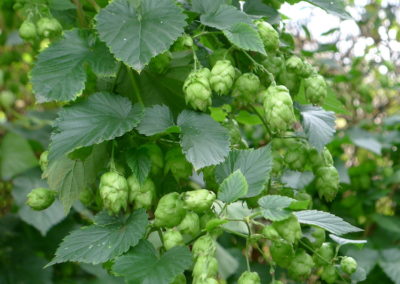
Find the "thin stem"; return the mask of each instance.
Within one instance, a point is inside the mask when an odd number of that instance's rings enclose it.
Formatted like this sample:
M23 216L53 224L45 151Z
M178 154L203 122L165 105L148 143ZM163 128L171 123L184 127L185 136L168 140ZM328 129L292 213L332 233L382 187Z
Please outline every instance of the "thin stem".
M194 48L194 45L192 45L191 49L192 49L194 64L194 69L196 72L198 65L199 67L199 62L198 58L196 54L196 52Z
M111 171L115 171L116 173L116 170L117 172L114 158L114 154L115 144L117 142L113 141L112 144L111 160L110 161L110 169Z
M228 204L226 203L225 203L220 212L218 215L218 217L221 217L224 212L226 209Z
M271 85L274 86L276 85L275 79L272 73L267 70L263 65L255 61L254 58L249 55L246 51L242 50L242 52L246 55L255 66L256 68L260 69L263 73L267 74L271 82Z
M251 227L248 220L245 220L245 223L247 227L248 231L248 236L246 240L246 251L245 249L246 257L246 261L247 269L249 272L251 271L250 266L249 260L250 248L250 241L252 233L251 232Z
M202 32L198 34L193 36L192 38L195 38L200 37L204 35L213 34L221 34L221 31L204 31L206 32Z
M97 13L100 11L101 7L99 6L95 0L88 0L88 1L93 7Z
M236 235L242 238L246 238L247 240L248 236L248 235L243 234L229 229L225 227L221 227L223 230L234 235Z
M138 101L141 106L144 106L144 104L140 94L140 90L137 82L135 78L135 74L134 76L133 71L129 66L126 66L128 75L132 86L136 97Z
M268 131L269 136L273 137L273 135L267 123L264 118L253 105L250 105L251 110L259 117L263 124L266 129L267 133Z
M79 23L81 27L87 27L86 18L85 20L85 15L82 4L81 5L80 0L73 0L73 3L76 5L77 9L77 14Z

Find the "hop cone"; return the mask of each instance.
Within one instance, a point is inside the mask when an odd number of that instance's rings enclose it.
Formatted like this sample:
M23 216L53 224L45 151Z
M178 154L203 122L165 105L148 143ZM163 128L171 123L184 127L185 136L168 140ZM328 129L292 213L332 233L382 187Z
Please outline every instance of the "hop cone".
M217 260L214 256L208 255L202 255L197 258L193 268L193 274L194 278L203 278L216 277L218 273L218 264Z
M257 94L260 88L260 81L258 77L254 74L252 73L244 73L237 79L233 87L232 96L239 98L245 102L250 103L255 102L257 98Z
M148 143L141 146L140 149L144 149L146 152L151 161L152 165L151 166L151 172L153 175L157 175L160 173L164 166L164 159L162 151L158 145L153 143Z
M188 191L183 194L183 198L185 205L187 209L192 210L197 213L200 213L204 212L211 207L212 204L216 198L216 196L214 192L204 189L200 189L196 190Z
M338 276L336 269L334 265L326 265L325 267L324 265L321 275L321 279L325 281L326 283L331 284L336 283Z
M149 209L153 204L155 197L155 186L153 182L150 178L147 178L141 186L139 181L135 175L131 175L127 180L129 187L129 201L134 203L134 209L143 208Z
M279 35L277 31L267 22L263 21L257 21L256 24L257 29L260 36L263 42L264 46L266 50L275 50L279 48Z
M285 268L289 266L292 258L293 258L294 252L292 245L287 242L282 240L283 241L273 241L271 246L270 248L270 252L273 260L280 266Z
M307 144L300 140L290 139L286 142L287 148L287 152L286 152L284 157L284 161L289 168L293 170L300 171L304 171L306 165L308 161L308 153L309 149Z
M302 236L301 228L296 216L292 215L290 217L286 219L281 221L277 221L273 223L273 227L274 227L281 237L290 243L294 243L295 241L300 239Z
M36 27L34 23L29 21L24 21L21 25L19 29L19 33L20 37L26 40L28 40L35 39L37 35L37 31Z
M348 256L344 257L343 257L340 263L342 270L348 274L353 274L357 269L357 263L355 259L351 257L346 257Z
M172 249L174 247L178 246L182 246L185 244L183 238L183 237L179 231L174 229L168 229L167 231L163 233L163 240L165 249L168 250Z
M334 257L334 255L335 253L333 244L328 242L324 242L321 247L317 249L316 250L313 256L313 259L317 266L323 266L327 264L326 261L330 262Z
M290 128L293 123L295 122L295 118L293 108L293 103L287 88L283 86L272 86L267 89L267 93L265 97L264 105L264 109L266 114L266 119L269 126L272 132L277 133L283 132Z
M197 235L200 231L200 221L199 217L196 213L189 211L186 215L184 219L182 221L177 227L181 233L193 236Z
M204 111L211 105L211 96L212 94L210 85L209 80L211 73L208 68L203 68L196 71L191 72L185 81L183 86L183 90L185 94L185 99L186 103L191 105L195 109L199 110Z
M298 279L307 278L311 273L314 266L313 258L302 249L299 249L296 253L294 258L292 260L289 268L288 269L289 273L293 278Z
M193 168L192 170L192 165L187 161L180 147L175 147L167 151L165 157L165 161L164 174L168 173L170 170L174 177L177 181L187 178L192 174Z
M107 172L102 175L100 181L99 189L100 195L103 201L103 207L113 214L117 214L121 209L126 209L128 204L129 190L127 180L123 176L118 173L114 172Z
M282 57L280 55L272 53L268 53L268 55L261 63L266 69L276 77L282 70L282 69L284 66L284 61Z
M186 212L183 201L181 200L180 196L177 192L173 192L163 196L159 201L156 210L154 214L155 216L155 224L159 227L166 227L170 228L178 225L182 221L185 216Z
M320 198L325 198L325 200L329 202L333 200L335 197L338 191L339 185L339 176L338 172L335 167L331 166L327 166L325 167L320 167L316 172L315 184L319 194Z
M322 105L327 95L327 86L324 78L320 75L314 75L304 80L305 91L305 95L308 101L313 104L316 105Z
M209 55L209 60L210 66L214 66L218 61L223 60L228 60L230 61L232 66L235 66L235 60L231 53L227 51L229 50L228 49L222 48L218 49L217 48L214 52Z
M260 278L257 272L254 272L246 271L244 272L243 272L238 280L237 284L260 284L261 282Z
M42 171L43 172L45 172L47 170L48 164L48 156L49 152L48 151L44 151L40 156L39 160L39 164Z
M55 191L45 188L38 188L34 189L27 195L27 199L26 204L32 208L32 209L40 211L45 209L51 206L55 199L57 193Z
M302 76L304 71L304 64L301 58L300 58L296 56L291 56L286 62L286 69L290 72L294 73L299 76Z
M216 247L214 241L210 235L206 234L195 241L192 248L192 252L193 256L195 259L202 255L209 255L213 256L214 255L216 251Z
M309 159L311 166L314 170L316 170L321 167L330 166L334 165L333 164L333 160L330 151L325 147L323 151L321 152L319 152L315 149L311 149L309 152Z
M213 91L220 95L227 95L230 91L233 85L235 78L235 69L229 60L218 60L214 66L211 71L210 84Z
M167 71L169 66L172 59L172 56L170 52L168 51L166 52L165 52L156 56L157 57L152 58L149 64L149 67L151 71L158 74L162 74L166 72Z

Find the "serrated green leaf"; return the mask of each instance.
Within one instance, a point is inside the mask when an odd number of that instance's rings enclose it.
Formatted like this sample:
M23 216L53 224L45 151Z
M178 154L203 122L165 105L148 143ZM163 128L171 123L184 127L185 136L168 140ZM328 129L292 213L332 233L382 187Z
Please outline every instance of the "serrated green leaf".
M245 197L248 191L248 185L245 177L240 170L236 170L236 171L228 176L222 183L219 189L218 194L218 199L226 203L230 203L234 202L240 198Z
M311 183L314 178L314 174L313 173L308 171L302 172L287 170L282 174L281 181L287 186L291 188L297 189L301 189L305 187L309 184Z
M128 165L132 171L132 174L136 176L139 181L140 184L143 184L147 178L150 172L152 163L150 158L148 155L146 150L142 148L143 149L136 149L128 152L127 155L126 160Z
M223 161L228 154L230 144L228 131L208 115L192 111L184 110L178 117L177 125L181 127L181 146L185 155L187 160L192 163L195 169L197 170L204 167L217 164Z
M320 151L324 148L325 145L331 141L335 132L335 114L330 111L326 111L320 107L316 107L308 105L304 105L300 107L302 119L302 125L305 132L308 140L310 144Z
M46 266L69 261L76 261L95 264L102 263L126 252L130 247L135 246L144 235L148 224L148 218L144 209L139 209L131 214L128 218L110 217L103 210L96 218L96 224L73 231L63 240L56 252L54 259Z
M341 235L346 234L352 232L359 232L363 230L352 225L346 222L341 218L326 212L315 210L304 210L302 211L294 212L299 222L300 223L318 226L332 233L337 235Z
M151 107L145 108L143 117L137 128L139 132L144 135L149 136L164 132L175 125L172 113L167 106L163 105L156 105Z
M262 123L261 119L256 115L254 114L250 114L249 112L242 110L236 115L236 121L242 124L253 125L261 125Z
M382 143L378 140L375 134L361 129L356 127L348 131L348 134L353 143L358 146L373 152L381 156L381 152L383 147Z
M267 18L268 22L273 23L274 23L278 22L280 18L279 13L279 12L270 6L265 4L260 0L248 0L243 4L243 9L246 14L265 17Z
M343 19L351 19L351 18L350 14L345 11L345 4L343 0L328 0L330 1L324 0L305 0L308 2L323 9L329 13L340 17Z
M268 195L258 199L258 203L263 210L263 216L267 219L274 221L280 221L286 219L291 216L291 211L286 209L291 205L291 203L297 200L284 196L276 195Z
M396 248L390 248L392 249L387 249L380 252L381 258L380 256L379 264L382 269L389 278L396 284L400 284L400 249Z
M186 24L185 20L186 16L182 13L182 9L177 6L172 0L151 0L141 1L139 7L135 7L134 3L128 0L114 0L96 16L97 22L96 27L102 40L107 43L112 53L118 58L131 67L140 72L151 59L151 58L167 50L179 36L183 34Z
M115 273L125 277L127 283L156 284L168 284L172 282L175 277L191 267L192 263L192 256L188 248L179 246L169 250L160 257L157 257L156 252L152 244L146 240L142 240L134 249L127 254L116 259L115 263L112 268Z
M90 184L94 182L98 173L104 166L107 156L105 146L104 144L94 146L91 154L89 156L85 161L77 160L71 160L64 156L50 163L47 169L43 175L46 178L51 189L57 190L59 193L59 198L63 205L65 213L68 213L72 205L79 197L80 191Z
M239 169L246 178L249 188L248 193L245 197L252 197L258 195L263 189L270 176L270 172L272 168L272 160L271 147L267 146L256 150L252 149L246 150L235 150L231 151L225 161L217 166L215 171L217 180L220 183L232 173Z
M362 246L367 243L367 240L353 240L340 237L333 234L329 234L330 238L340 245L342 246L348 244L353 244L359 247L363 247Z
M200 20L202 24L215 28L222 30L229 29L240 23L249 25L253 25L252 24L251 18L243 12L239 10L235 7L230 5L223 4L218 7L217 10L201 15Z
M41 187L48 188L48 185L45 180L41 179L41 172L37 167L19 176L13 180L14 188L13 186L12 194L16 204L19 207L18 214L22 220L36 228L44 236L55 225L62 221L65 217L63 208L61 203L57 200L47 209L40 211L36 211L32 209L26 204L27 194L33 189Z
M116 71L116 62L104 44L97 39L94 33L88 30L72 30L65 32L63 40L56 42L39 54L37 61L31 73L31 81L36 98L38 102L59 101L69 101L74 99L84 89L86 80L85 63L89 64L95 73L103 75L113 75Z
M202 14L209 13L211 13L215 11L223 4L227 4L228 0L192 0L192 11Z
M231 43L242 49L247 50L254 51L258 52L262 54L266 54L262 41L257 32L251 25L244 23L239 23L225 30L224 29L224 33Z
M2 179L7 180L25 171L38 165L38 162L27 140L20 136L16 134L12 133L8 133L2 138L1 149L1 175Z
M328 94L326 98L322 107L326 110L330 111L334 111L337 114L341 114L350 115L350 113L341 102L337 99L337 95L333 89L329 88L328 89Z
M107 93L97 93L92 95L86 100L67 108L61 110L55 125L56 130L52 136L52 141L49 151L49 161L54 160L68 153L76 148L98 144L104 141L113 139L120 136L133 129L139 122L142 116L142 110L140 106L136 104L132 106L130 102L127 98Z

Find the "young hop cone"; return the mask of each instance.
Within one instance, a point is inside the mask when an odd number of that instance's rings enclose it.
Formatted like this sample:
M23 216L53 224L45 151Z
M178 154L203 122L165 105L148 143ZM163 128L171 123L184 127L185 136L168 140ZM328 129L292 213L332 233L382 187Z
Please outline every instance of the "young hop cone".
M197 189L199 190L195 190L184 192L183 194L183 198L185 205L185 207L189 210L191 210L197 213L201 213L204 212L209 209L216 198L216 196L214 192L204 189Z
M296 253L294 258L292 260L290 265L288 269L289 273L293 278L298 279L303 279L308 277L311 273L314 266L313 258L302 249L299 249Z
M264 108L266 115L266 119L268 124L270 128L273 133L280 133L285 131L290 128L295 121L295 118L293 108L293 102L290 96L288 89L284 86L270 86L267 90L265 97L264 104Z
M177 228L183 234L185 234L193 236L193 237L197 235L200 231L200 219L198 215L196 213L189 211L184 218Z
M286 69L290 72L294 73L299 76L302 76L305 68L302 59L296 56L292 56L287 60L286 61Z
M214 66L211 71L210 81L211 89L219 95L225 95L229 94L234 82L235 78L235 69L229 60L218 60Z
M259 78L254 74L252 73L244 73L238 77L234 84L232 92L232 96L240 99L247 103L251 103L256 101L257 97L257 94L261 86Z
M40 211L45 209L51 206L53 203L57 194L57 192L53 190L45 188L35 188L37 189L34 189L27 195L27 199L26 204L32 208L32 209Z
M286 142L287 148L287 150L284 156L284 161L289 168L293 170L300 171L304 171L306 165L308 161L308 156L309 148L307 144L303 141L299 139L290 139Z
M318 189L318 193L320 197L320 198L324 197L326 201L331 202L335 197L338 191L339 187L339 175L337 169L333 166L328 166L326 167L320 167L315 173L316 176L315 181L316 188Z
M279 47L279 35L277 31L267 22L263 21L258 21L257 20L256 25L258 32L266 50L271 50L269 51L277 50Z
M58 20L54 18L49 18L45 17L40 19L39 19L37 23L37 30L39 34L40 35L46 37L60 33L62 31L62 27Z
M295 215L291 215L290 217L284 220L274 222L272 226L273 226L282 238L292 244L296 241L300 239L302 237L302 233L301 228L296 216Z
M172 249L173 247L180 246L184 246L185 244L183 238L183 237L179 231L175 229L168 229L167 231L163 233L163 241L165 249L168 250Z
M185 98L186 104L190 104L194 109L202 111L206 111L211 104L211 99L212 93L210 83L209 81L211 74L210 70L207 68L203 68L191 72L186 79L183 86L183 90L185 94Z
M202 255L209 255L213 256L215 254L216 250L216 246L212 237L208 234L206 234L197 239L194 243L192 249L192 254L194 258L195 259Z
M152 180L148 177L141 186L139 181L135 175L131 175L127 180L129 187L129 201L134 203L134 209L144 208L149 209L153 204L155 197L156 192L155 191L155 186Z
M193 274L194 278L205 278L216 277L218 273L218 264L217 260L214 256L208 255L200 255L196 260L196 261L193 268Z
M155 225L159 227L164 227L171 228L178 225L182 221L186 214L186 210L185 210L183 201L181 200L180 196L177 192L173 192L165 195L159 200L156 210L154 214L155 216Z
M37 29L34 23L26 20L21 25L19 29L19 34L22 39L27 40L31 40L36 38L37 36Z
M278 75L282 70L285 65L284 58L283 60L282 56L273 52L269 52L268 55L261 63L268 71L274 75L274 77L278 76Z
M316 74L314 75L309 77L304 80L305 94L306 97L309 102L315 105L322 105L324 101L327 96L327 86L325 80L321 75Z
M348 256L344 257L343 257L340 263L340 265L343 271L348 274L353 274L357 269L357 263L355 259L351 257L346 257Z
M99 188L100 196L102 199L104 208L110 212L114 214L118 214L121 209L126 209L127 207L129 195L129 189L127 181L125 177L116 172L107 172L101 176Z
M261 281L259 276L257 272L244 271L239 278L237 283L240 284L261 284Z

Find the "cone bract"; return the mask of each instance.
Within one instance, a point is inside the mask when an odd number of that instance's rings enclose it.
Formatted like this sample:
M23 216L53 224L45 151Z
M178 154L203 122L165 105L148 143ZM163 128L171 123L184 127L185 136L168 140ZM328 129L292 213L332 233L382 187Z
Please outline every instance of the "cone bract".
M320 167L315 173L315 184L319 194L320 198L325 198L325 200L329 202L333 200L335 197L338 191L339 187L339 176L338 172L336 168L332 166L328 166L326 167Z
M104 210L105 209L114 214L116 214L122 209L126 209L128 201L129 195L129 189L127 181L123 176L116 172L107 172L102 175L100 180L99 191L101 197L103 201Z
M194 109L204 111L211 105L211 97L212 93L211 88L209 81L211 73L208 68L203 68L191 72L186 79L183 86L183 90L185 94L185 98L186 104L190 104Z
M185 216L186 212L183 201L181 200L180 196L177 192L173 192L165 195L159 200L155 213L154 212L155 218L155 225L159 227L166 227L170 228L178 225L182 221Z
M156 192L155 191L155 186L152 180L148 178L144 181L143 185L140 185L139 181L135 175L131 175L127 180L129 187L129 201L134 203L134 209L144 208L149 209L153 204L155 197Z
M180 147L175 147L167 151L165 157L165 161L164 174L168 173L169 170L177 181L187 178L191 175L193 170L192 166L186 159Z
M261 282L260 278L257 272L244 271L239 278L237 283L240 284L260 284Z
M40 211L45 209L51 206L55 199L57 193L53 190L46 188L37 188L33 190L27 195L27 199L26 204L32 208L32 209Z
M186 208L193 211L197 213L201 213L205 211L210 208L213 202L215 201L216 197L215 193L211 191L204 189L198 189L196 190L188 191L183 193L183 198L185 205Z
M314 75L307 78L304 80L305 94L306 97L309 102L315 105L322 105L324 101L327 96L327 86L324 78L320 75Z
M266 50L275 50L279 48L279 35L277 31L267 22L263 21L258 21L257 20L256 25L258 32Z
M245 73L238 77L234 84L232 92L232 96L240 99L244 102L249 103L255 102L257 98L257 94L260 88L260 81L258 77L254 74L252 73Z
M163 233L163 241L165 249L168 250L172 249L174 247L178 246L182 246L185 244L183 238L183 237L179 231L174 229L168 229L167 231Z
M215 92L220 95L227 95L230 91L233 85L235 78L235 69L229 60L218 60L214 66L211 71L210 81L211 89Z

